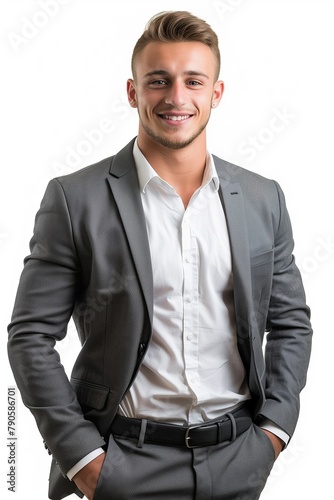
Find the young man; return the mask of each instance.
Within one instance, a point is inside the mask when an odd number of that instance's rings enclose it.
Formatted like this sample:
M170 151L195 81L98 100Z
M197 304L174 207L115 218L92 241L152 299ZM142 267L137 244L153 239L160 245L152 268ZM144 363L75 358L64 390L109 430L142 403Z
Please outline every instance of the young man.
M208 154L205 131L212 110L222 99L224 84L219 80L220 60L217 37L207 23L186 12L165 12L154 17L135 47L132 60L133 78L127 81L128 103L139 111L139 135L115 156L73 174L51 180L37 215L30 256L26 259L9 332L9 357L24 403L31 409L53 460L50 481L50 498L58 500L75 491L95 499L258 499L275 460L295 430L299 409L299 394L305 383L311 345L311 328L300 275L292 257L293 243L290 223L281 188L274 182ZM64 338L72 314L83 346L68 381L54 347L55 342ZM266 330L268 334L264 362L261 344Z

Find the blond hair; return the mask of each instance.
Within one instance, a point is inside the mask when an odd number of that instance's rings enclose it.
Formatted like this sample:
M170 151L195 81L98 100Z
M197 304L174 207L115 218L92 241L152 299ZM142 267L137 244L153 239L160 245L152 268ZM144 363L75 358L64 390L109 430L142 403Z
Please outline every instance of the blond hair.
M166 11L155 15L149 21L146 26L145 30L142 35L138 40L133 51L131 63L132 72L135 78L135 64L137 56L146 46L149 42L163 42L167 43L175 42L198 41L210 47L217 61L217 70L216 75L218 79L221 61L217 35L206 21L202 20L186 11Z

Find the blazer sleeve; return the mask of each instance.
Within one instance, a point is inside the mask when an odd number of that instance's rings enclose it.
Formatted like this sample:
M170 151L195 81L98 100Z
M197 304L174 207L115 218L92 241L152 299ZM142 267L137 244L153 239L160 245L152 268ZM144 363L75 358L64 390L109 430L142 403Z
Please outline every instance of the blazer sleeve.
M294 245L290 220L281 188L276 182L279 204L279 214L275 237L273 278L271 295L267 319L267 340L265 352L266 380L265 393L266 401L261 411L261 415L268 418L285 430L291 437L293 433L299 416L299 395L305 385L311 350L312 330L310 320L310 310L306 303L305 294L300 273L297 267L292 253Z
M55 459L64 475L82 458L95 449L106 444L93 423L84 419L78 400L65 372L55 347L56 341L62 340L65 336L76 298L76 291L80 283L81 269L72 232L71 221L64 192L59 181L55 179L49 183L36 218L34 232L30 245L31 253L25 260L10 324L8 328L9 335L8 348L9 360L24 403L32 412L48 449Z

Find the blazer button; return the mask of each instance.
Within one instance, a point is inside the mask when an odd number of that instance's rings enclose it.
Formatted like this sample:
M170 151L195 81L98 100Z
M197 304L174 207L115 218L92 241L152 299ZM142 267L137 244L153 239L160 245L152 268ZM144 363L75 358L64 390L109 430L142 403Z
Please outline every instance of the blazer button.
M146 344L145 343L141 343L139 346L139 356L142 356L146 348Z

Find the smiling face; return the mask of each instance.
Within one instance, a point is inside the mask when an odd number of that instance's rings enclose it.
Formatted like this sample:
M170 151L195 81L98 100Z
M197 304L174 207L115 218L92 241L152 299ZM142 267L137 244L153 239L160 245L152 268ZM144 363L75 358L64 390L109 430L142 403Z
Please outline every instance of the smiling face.
M211 48L200 42L151 42L137 55L135 67L135 79L127 82L128 99L131 106L138 108L139 120L139 129L138 138L139 144L155 144L171 149L181 149L191 144L195 141L202 141L205 146L205 130L210 116L212 105L218 105L223 93L223 82L216 81L217 63Z

